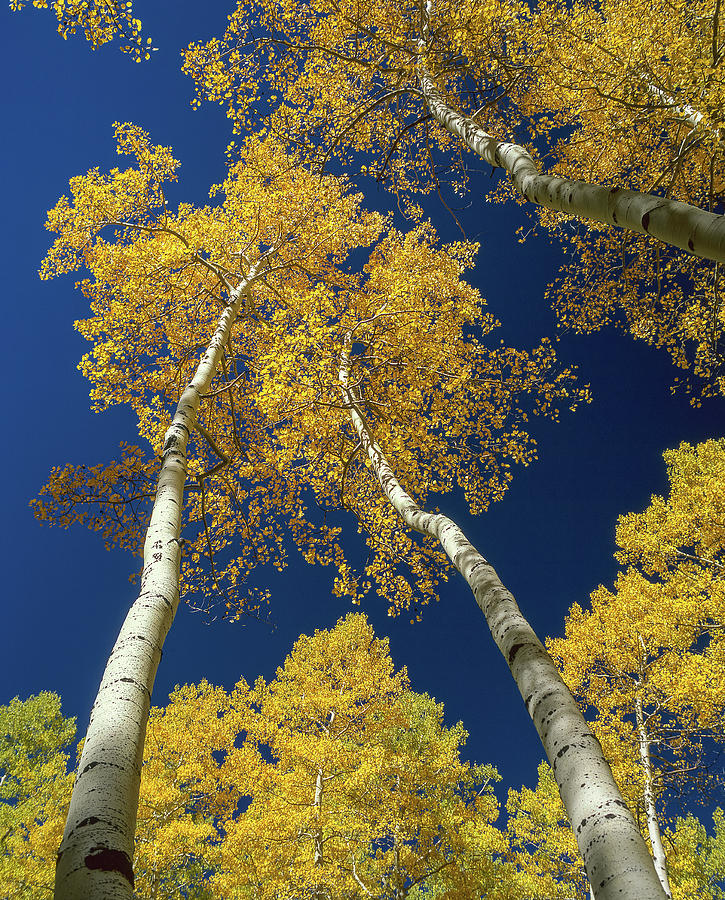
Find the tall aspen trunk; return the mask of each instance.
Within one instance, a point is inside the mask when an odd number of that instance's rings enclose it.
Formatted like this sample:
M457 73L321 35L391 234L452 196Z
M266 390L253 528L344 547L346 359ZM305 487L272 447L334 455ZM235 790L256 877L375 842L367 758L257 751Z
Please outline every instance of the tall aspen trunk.
M435 120L452 134L460 138L467 147L491 165L505 169L519 193L528 201L544 207L595 222L613 225L630 231L649 234L662 241L705 259L725 262L725 216L717 215L686 203L651 194L629 190L616 186L609 188L599 185L540 173L534 160L525 148L517 144L499 141L483 130L474 120L455 111L447 104L434 80L419 63L418 75L420 85L428 110Z
M449 517L424 512L402 487L366 423L348 382L350 337L341 355L339 380L360 444L367 454L384 495L408 526L437 539L457 570L463 575L484 615L496 643L507 662L550 761L596 900L664 900L665 896L650 856L632 815L618 789L600 745L594 737L550 657L494 569Z
M319 867L323 865L322 831L320 822L323 793L323 770L320 768L317 773L314 798L313 804L315 813L314 848L314 866Z
M315 823L313 833L313 861L316 868L322 867L324 862L321 819L321 814L323 798L323 769L319 768L317 773L315 785L315 791L313 804L315 812ZM313 900L327 900L327 892L318 885L313 894Z
M663 888L668 897L672 896L667 870L666 857L656 809L653 786L653 776L650 752L651 743L644 720L641 697L635 696L635 713L640 759L643 773L645 813L655 868Z
M90 718L56 866L54 900L131 900L133 893L133 849L144 742L153 685L164 642L179 602L180 534L188 439L196 419L202 394L206 392L219 365L224 346L243 303L244 295L257 274L258 264L232 293L194 376L182 394L166 436L156 495L144 546L144 562L140 593L127 615L107 663Z

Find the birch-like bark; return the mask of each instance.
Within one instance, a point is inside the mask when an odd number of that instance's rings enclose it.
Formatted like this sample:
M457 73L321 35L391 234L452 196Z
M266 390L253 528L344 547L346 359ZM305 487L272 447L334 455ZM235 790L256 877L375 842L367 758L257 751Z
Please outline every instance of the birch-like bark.
M323 865L322 831L320 822L323 793L323 770L319 768L316 778L315 791L313 804L315 812L314 850L314 863L315 867L319 867Z
M194 376L182 394L166 436L157 491L144 546L144 562L140 594L129 611L108 660L91 714L56 866L55 900L130 900L133 896L133 847L145 734L155 673L162 654L162 647L179 603L180 536L188 438L196 420L202 394L206 392L219 365L224 346L257 271L257 265L232 293Z
M656 809L653 786L653 776L650 751L650 740L644 720L641 697L635 696L635 714L638 739L640 760L643 772L645 813L654 862L654 866L663 888L668 897L672 896L667 870L666 857Z
M689 104L680 104L668 93L652 84L651 82L645 81L645 86L648 93L670 111L675 113L687 122L693 130L698 127L703 118L702 114Z
M596 900L664 900L665 895L636 822L621 795L601 749L548 654L492 566L468 540L458 526L448 517L423 511L401 485L367 425L348 381L350 340L341 355L339 375L343 396L360 442L368 457L386 498L409 527L436 539L468 584L488 624L495 642L506 660L549 758Z
M313 805L315 812L315 823L313 833L313 861L316 868L322 867L324 863L321 818L324 784L323 774L323 769L319 768L316 778ZM329 900L327 891L319 885L314 889L313 896L313 900Z
M649 234L661 241L705 259L725 262L725 216L717 215L686 203L643 192L634 191L615 186L611 188L556 176L541 174L529 152L521 145L500 141L492 137L472 119L452 109L444 100L434 80L419 63L420 86L430 115L452 134L460 138L467 147L491 165L505 169L519 193L528 201L547 208L595 222L613 225L630 231Z

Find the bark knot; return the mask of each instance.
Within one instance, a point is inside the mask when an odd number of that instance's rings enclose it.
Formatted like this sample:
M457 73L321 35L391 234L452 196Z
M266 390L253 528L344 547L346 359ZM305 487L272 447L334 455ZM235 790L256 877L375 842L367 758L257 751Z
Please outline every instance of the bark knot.
M518 643L513 645L509 651L507 659L510 667L512 666L515 658L518 653L525 645L522 643Z
M122 851L99 847L92 849L90 853L84 857L84 863L87 868L93 870L99 870L107 872L115 872L119 874L128 881L133 889L134 883L134 876L131 861L128 855Z

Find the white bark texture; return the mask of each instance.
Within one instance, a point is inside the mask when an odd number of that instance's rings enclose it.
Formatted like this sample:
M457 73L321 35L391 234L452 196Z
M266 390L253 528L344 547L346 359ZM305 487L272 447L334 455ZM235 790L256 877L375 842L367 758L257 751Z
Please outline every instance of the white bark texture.
M144 562L140 594L129 611L108 660L91 714L56 867L55 900L130 900L133 896L133 849L144 742L153 685L164 642L179 603L180 532L186 469L186 448L199 408L201 395L207 391L220 362L222 351L244 300L244 295L257 272L253 268L249 276L233 291L194 376L180 398L171 425L166 435L155 500L144 546Z
M365 422L348 383L349 357L347 348L343 351L339 376L344 397L356 431L386 497L409 527L437 539L457 570L463 575L484 615L496 644L507 662L550 761L596 900L664 900L664 893L641 834L618 789L598 741L594 737L550 657L494 569L449 517L423 512L399 482Z
M664 107L673 113L685 120L693 130L698 127L704 117L701 113L688 104L680 104L669 94L648 81L645 81L645 86L648 93Z
M653 776L650 749L650 740L644 719L641 697L635 696L635 713L639 747L640 760L643 772L644 796L645 812L655 868L663 888L668 897L672 896L667 870L666 857L657 815L653 787Z
M717 215L688 204L651 194L629 190L616 186L611 188L556 176L541 174L529 152L521 145L498 141L486 132L474 121L449 107L431 76L421 69L419 73L420 84L429 112L444 128L461 139L467 147L491 165L506 170L515 187L526 200L544 207L595 222L613 225L630 231L649 234L661 241L705 259L725 262L725 216Z
M323 853L321 820L323 789L323 769L319 768L316 778L313 806L315 811L315 821L313 841L314 861L314 865L318 867L322 866L324 862Z

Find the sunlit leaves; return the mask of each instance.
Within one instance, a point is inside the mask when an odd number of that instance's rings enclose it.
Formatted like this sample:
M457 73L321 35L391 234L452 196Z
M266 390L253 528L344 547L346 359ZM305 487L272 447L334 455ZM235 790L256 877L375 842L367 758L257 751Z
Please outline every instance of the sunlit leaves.
M396 886L433 882L444 888L444 896L461 896L493 884L496 804L489 785L497 776L492 767L468 765L458 755L467 735L460 724L448 729L442 724L443 710L429 696L410 693L405 672L395 673L386 640L378 640L362 615L349 615L333 629L301 637L271 683L259 679L251 691L242 720L246 735L244 747L227 758L228 776L251 798L246 810L227 826L220 871L212 883L222 896L259 898L334 896L394 896Z
M259 126L282 137L295 151L324 167L331 156L390 185L411 215L408 192L438 190L449 181L460 190L467 178L459 141L433 120L423 98L421 74L425 69L449 107L469 116L497 139L522 142L550 171L587 182L656 193L716 212L723 212L723 34L721 4L670 2L543 3L534 11L519 3L403 3L395 2L339 3L318 0L306 4L239 3L223 36L189 47L184 68L195 80L198 96L224 105L238 133ZM685 379L694 399L722 392L723 305L720 266L691 257L642 234L628 233L541 210L540 223L559 237L569 258L551 293L562 326L586 332L612 323L626 327L634 337L668 350L675 365L689 370ZM511 184L495 181L491 199L517 196Z
M0 896L32 900L52 890L54 861L62 832L72 779L66 772L69 755L67 751L75 736L75 721L64 717L60 708L60 698L55 694L45 692L22 701L15 697L8 705L0 706L0 840L2 847L0 858Z
M136 62L150 59L150 54L158 48L152 46L152 40L143 34L141 20L135 17L133 3L126 0L65 0L32 0L32 6L38 9L51 9L56 16L58 32L65 41L69 36L81 32L94 50L107 43L118 40L120 50L131 55ZM27 5L27 0L11 0L10 8L16 12Z
M722 552L722 441L710 441L695 447L684 445L665 454L670 476L669 497L655 497L644 512L620 517L617 531L618 557L631 565L617 577L613 591L602 587L592 594L590 611L575 604L567 617L565 638L548 642L549 650L561 664L563 675L578 700L596 716L594 727L626 798L645 815L643 796L647 782L663 823L667 821L668 789L695 790L696 797L712 781L710 767L718 742L722 740L725 700L722 688L724 604L720 559ZM641 755L644 744L652 750L650 764Z
M154 456L161 452L169 413L196 368L234 285L255 262L263 266L231 331L218 378L202 402L188 467L186 551L182 563L183 582L195 585L198 606L220 605L225 615L236 617L245 605L256 613L268 597L267 586L249 578L265 566L285 567L294 546L307 562L335 567L335 592L356 602L373 587L394 613L410 608L415 619L447 575L441 550L407 531L380 494L376 480L358 447L339 379L342 349L352 339L351 377L375 433L394 457L403 481L419 501L460 488L474 514L505 494L515 464L529 464L537 453L526 423L530 413L556 417L560 408L589 399L546 340L529 353L492 341L495 324L478 293L461 278L473 262L476 246L462 241L441 247L429 223L401 235L379 215L362 211L359 196L346 192L344 182L294 165L273 141L249 141L222 186L214 190L217 206L167 208L161 183L175 172L169 150L152 146L143 132L125 125L117 130L121 149L135 152L138 167L103 177L96 170L74 180L73 202L63 199L50 216L59 235L45 264L50 275L84 264L92 276L81 283L92 313L76 326L93 345L80 367L93 384L91 396L95 410L122 403L132 405L152 454L106 467L60 469L36 509L39 515L65 525L76 519L103 529L106 537L127 548L138 543ZM342 510L353 511L368 546L369 557L362 568L341 547ZM373 246L364 264L362 252L351 259L351 250Z
M534 790L523 786L520 791L510 790L506 805L508 815L507 832L510 858L521 881L521 895L539 900L570 899L584 900L589 895L589 886L576 843L550 766L543 761L538 768L538 781Z
M426 695L411 692L405 671L395 672L386 640L377 639L364 616L357 614L338 621L336 628L301 637L271 682L259 678L252 689L242 679L231 692L204 682L175 688L165 709L151 709L144 755L135 848L135 895L155 900L230 898L309 898L325 888L334 897L393 896L396 886L418 887L412 895L458 898L476 896L487 889L496 900L512 900L516 896L501 879L504 838L493 825L499 810L491 785L499 778L493 767L470 765L459 757L467 735L462 725L444 726L442 706ZM17 805L0 804L9 853L0 867L0 887L11 897L35 897L53 881L53 858L70 789L63 749L73 738L73 723L60 717L58 697L43 695L0 709L9 737L0 759L3 798Z

